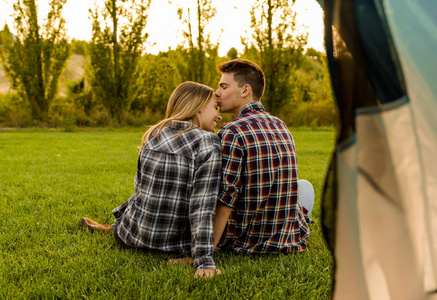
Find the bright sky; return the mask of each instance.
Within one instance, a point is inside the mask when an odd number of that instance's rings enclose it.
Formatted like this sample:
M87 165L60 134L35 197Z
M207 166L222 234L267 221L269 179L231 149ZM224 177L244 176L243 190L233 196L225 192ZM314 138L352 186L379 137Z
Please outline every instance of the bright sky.
M239 37L245 36L245 32L250 29L250 7L254 0L213 0L213 6L217 8L217 13L210 21L208 29L211 33L211 41L220 41L219 55L224 56L230 48L234 47L240 52L244 49ZM189 4L195 10L196 0L173 0L171 6L167 0L152 0L146 30L149 34L147 52L155 54L161 51L167 51L169 47L174 48L183 41L182 32L183 26L178 18L176 3L183 5ZM308 46L324 52L323 41L323 12L316 0L297 0L295 6L299 25L308 27ZM86 0L68 0L64 8L63 13L66 20L69 37L81 40L91 40L91 23L88 10L94 7L94 1ZM12 31L13 28L11 15L13 11L14 0L0 0L0 25L2 29L6 22ZM36 0L41 15L45 17L49 9L49 0Z

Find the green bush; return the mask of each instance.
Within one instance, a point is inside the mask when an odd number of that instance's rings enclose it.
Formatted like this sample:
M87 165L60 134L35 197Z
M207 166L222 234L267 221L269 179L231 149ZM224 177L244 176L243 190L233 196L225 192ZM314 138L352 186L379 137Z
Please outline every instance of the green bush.
M32 117L31 111L29 107L26 102L15 93L11 93L4 95L0 95L0 127L25 127L34 126L35 122Z
M72 49L73 53L81 55L86 55L86 51L88 43L85 41L81 40L77 40L73 39L72 43L71 41Z
M313 103L304 102L300 103L296 110L296 115L298 115L300 119L300 123L299 126L306 125L306 126L310 125L311 127L328 126L334 126L336 123L336 113L334 103L327 100Z
M10 102L10 96L8 95L0 95L0 121L2 121L4 120L10 115L11 107L9 104Z
M52 104L49 111L49 115L50 125L53 127L65 127L70 128L76 125L85 126L89 126L94 125L92 121L86 114L82 107L79 106L74 103L71 98L56 98Z
M137 127L148 126L153 125L159 122L164 116L160 114L154 113L152 113L148 110L143 111L145 112L139 111L133 111L129 112L126 116L126 125L131 126Z

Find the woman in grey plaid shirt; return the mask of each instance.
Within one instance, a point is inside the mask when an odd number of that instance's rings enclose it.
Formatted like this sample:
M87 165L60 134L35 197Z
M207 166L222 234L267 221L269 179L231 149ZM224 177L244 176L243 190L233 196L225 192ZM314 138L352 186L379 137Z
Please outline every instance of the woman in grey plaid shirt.
M221 145L218 136L213 133L221 117L217 110L217 99L212 88L193 82L184 82L173 91L167 105L166 118L149 129L142 138L143 145L139 154L137 172L134 182L135 192L127 201L113 210L115 225L102 225L88 218L82 218L81 227L94 231L113 231L116 239L125 246L177 253L190 253L192 258L186 258L185 261L192 261L197 269L194 277L203 276L210 277L220 273L213 260L214 245L213 224L221 176Z

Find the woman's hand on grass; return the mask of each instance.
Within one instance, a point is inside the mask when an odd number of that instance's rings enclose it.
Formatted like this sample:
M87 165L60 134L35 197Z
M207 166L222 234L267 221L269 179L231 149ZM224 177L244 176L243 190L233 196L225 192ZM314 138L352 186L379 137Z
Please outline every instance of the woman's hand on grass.
M221 270L217 269L200 269L196 271L194 277L197 278L205 277L208 278L221 274ZM194 264L193 259L189 257L184 257L186 258L171 259L170 258L169 263L174 264L188 264L192 265Z
M203 277L209 278L222 273L220 269L200 269L195 272L194 278L198 278Z

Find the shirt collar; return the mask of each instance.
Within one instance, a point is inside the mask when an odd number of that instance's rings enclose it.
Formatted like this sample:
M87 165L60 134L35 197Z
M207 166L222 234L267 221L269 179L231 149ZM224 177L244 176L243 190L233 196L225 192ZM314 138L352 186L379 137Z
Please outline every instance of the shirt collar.
M172 120L170 124L168 126L173 129L179 130L183 129L181 130L188 129L191 125L192 127L192 123L188 121L174 120Z
M265 112L265 108L264 107L261 103L260 101L254 101L245 105L241 110L238 116L239 117L241 117L253 111L261 111Z

